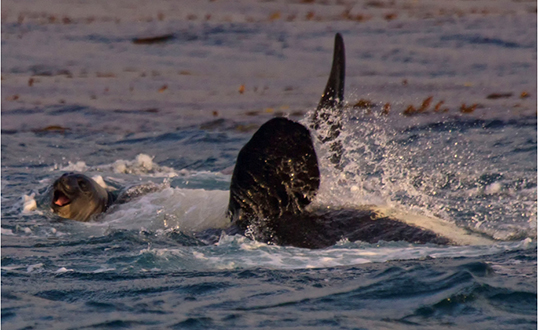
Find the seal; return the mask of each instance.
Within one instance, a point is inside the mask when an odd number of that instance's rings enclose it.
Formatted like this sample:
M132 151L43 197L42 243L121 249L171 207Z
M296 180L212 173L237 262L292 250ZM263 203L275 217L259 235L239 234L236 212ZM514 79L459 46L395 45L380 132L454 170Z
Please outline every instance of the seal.
M113 203L116 198L112 193L107 191L91 178L82 174L74 173L65 173L61 176L53 183L51 193L51 207L53 211L61 217L85 222L90 220L91 217L102 213Z
M126 203L130 201L146 194L159 191L166 187L166 183L161 185L150 182L128 186L118 190L112 191L108 191L91 178L83 174L70 172L65 173L54 182L50 191L50 205L53 212L59 216L65 218L85 222L90 221L100 214L104 213L113 206Z

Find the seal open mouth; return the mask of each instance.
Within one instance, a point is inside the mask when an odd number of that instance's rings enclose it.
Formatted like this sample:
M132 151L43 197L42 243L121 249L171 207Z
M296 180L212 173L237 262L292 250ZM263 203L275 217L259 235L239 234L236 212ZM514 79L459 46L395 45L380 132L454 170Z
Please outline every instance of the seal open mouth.
M71 203L71 201L67 195L66 195L62 192L58 190L57 189L54 193L54 197L53 202L54 204L61 207Z

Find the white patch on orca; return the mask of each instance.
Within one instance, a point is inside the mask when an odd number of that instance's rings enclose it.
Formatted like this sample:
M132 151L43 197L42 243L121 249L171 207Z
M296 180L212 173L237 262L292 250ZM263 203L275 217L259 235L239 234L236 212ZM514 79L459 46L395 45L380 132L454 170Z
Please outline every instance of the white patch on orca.
M143 229L152 231L172 229L176 229L186 233L198 232L208 229L229 227L230 222L226 215L229 192L221 190L187 189L177 188L164 188L166 189L139 197L127 203L113 206L100 221L86 223L92 227L99 227L109 229Z
M458 245L491 245L495 241L486 237L472 232L463 228L459 227L452 223L432 216L423 215L415 213L411 213L393 208L378 206L372 206L371 209L378 213L380 216L384 216L401 221L414 226L429 230L449 239Z

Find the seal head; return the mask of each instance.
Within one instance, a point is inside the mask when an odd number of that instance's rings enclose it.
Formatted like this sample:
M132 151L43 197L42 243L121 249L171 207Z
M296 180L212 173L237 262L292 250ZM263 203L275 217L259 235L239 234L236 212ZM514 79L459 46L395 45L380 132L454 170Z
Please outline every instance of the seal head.
M102 187L92 179L84 175L75 173L65 173L54 182L51 193L52 197L51 205L52 211L61 217L81 221L89 221L92 215L99 214L105 211L112 201L111 195Z

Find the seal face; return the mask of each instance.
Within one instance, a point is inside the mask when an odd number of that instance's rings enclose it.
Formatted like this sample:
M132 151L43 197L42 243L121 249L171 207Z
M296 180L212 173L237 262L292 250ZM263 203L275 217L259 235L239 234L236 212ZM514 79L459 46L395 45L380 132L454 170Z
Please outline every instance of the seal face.
M60 217L67 218L79 221L88 221L92 215L99 214L105 211L109 202L109 193L92 179L84 175L75 173L65 173L53 183L51 207L54 213L58 214Z

